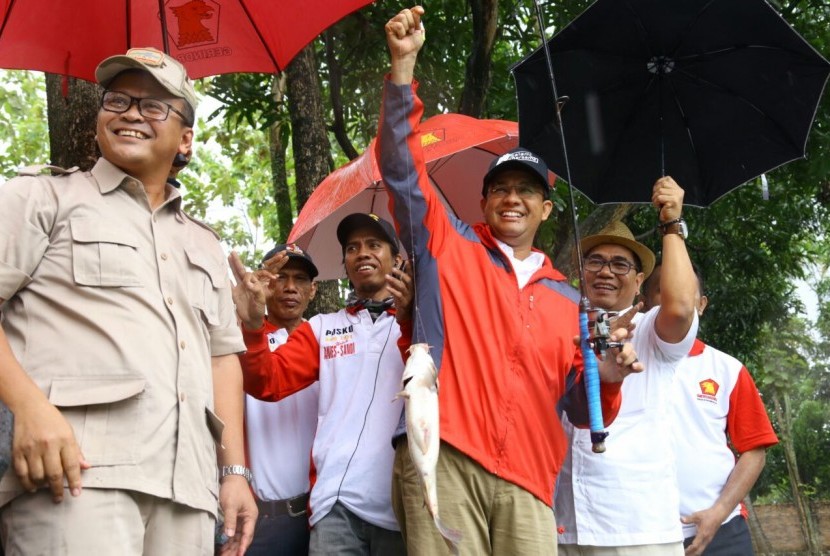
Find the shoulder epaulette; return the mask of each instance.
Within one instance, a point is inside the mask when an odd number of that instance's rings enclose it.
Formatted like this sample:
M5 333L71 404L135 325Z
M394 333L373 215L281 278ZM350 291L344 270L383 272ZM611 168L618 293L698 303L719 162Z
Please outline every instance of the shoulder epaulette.
M183 211L182 212L187 218L201 227L211 232L215 236L217 240L221 241L221 237L212 227L198 219Z
M45 164L41 164L37 165L32 165L18 169L18 176L37 176L43 174L46 170L50 171L51 175L65 175L73 173L80 169L76 166L66 169L58 166Z

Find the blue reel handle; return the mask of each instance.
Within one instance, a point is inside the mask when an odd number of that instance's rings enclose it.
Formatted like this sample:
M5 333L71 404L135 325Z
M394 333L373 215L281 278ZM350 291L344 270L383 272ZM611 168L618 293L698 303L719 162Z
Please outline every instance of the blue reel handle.
M597 358L589 343L588 322L588 314L581 310L579 315L580 323L580 347L584 361L584 380L588 404L589 420L593 452L600 453L605 451L604 440L608 433L604 429L601 403L600 398L600 381Z

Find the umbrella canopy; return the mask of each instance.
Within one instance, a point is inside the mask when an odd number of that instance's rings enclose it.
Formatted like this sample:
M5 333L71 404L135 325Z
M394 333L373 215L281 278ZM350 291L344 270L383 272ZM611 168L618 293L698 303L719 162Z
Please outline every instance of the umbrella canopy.
M597 203L650 202L652 183L661 175L670 175L686 190L684 205L706 206L743 183L782 164L804 156L807 137L830 69L830 65L763 0L598 0L548 42L558 95L568 98L561 112L572 185ZM539 49L512 68L517 88L521 145L539 153L557 175L566 176L565 157L555 116L555 106L544 50Z
M370 0L62 0L8 0L0 3L0 67L8 69L29 69L67 75L94 82L94 68L106 57L126 52L129 48L151 46L166 52L184 64L191 78L235 72L254 72L275 73L282 70L299 51L329 26L348 14L368 4Z
M518 142L518 125L514 122L499 120L481 120L458 114L441 114L428 119L421 123L421 141L429 176L444 205L460 219L469 223L480 221L483 217L480 207L482 180L493 158L517 146ZM287 241L297 244L311 254L320 271L319 280L345 277L342 261L342 252L335 233L337 225L347 215L355 212L374 213L391 222L392 218L388 206L389 198L382 183L373 141L361 156L333 172L319 184L302 209Z

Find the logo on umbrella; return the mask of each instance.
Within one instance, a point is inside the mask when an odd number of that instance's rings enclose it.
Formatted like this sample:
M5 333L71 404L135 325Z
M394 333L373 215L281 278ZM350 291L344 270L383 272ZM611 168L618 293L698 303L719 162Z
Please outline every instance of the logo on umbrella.
M421 134L421 141L422 147L429 147L429 146L439 142L444 141L445 137L445 130L441 129L437 129Z
M191 0L177 6L169 6L168 10L174 17L168 19L170 26L168 32L179 49L218 43L219 12L221 7L213 0Z

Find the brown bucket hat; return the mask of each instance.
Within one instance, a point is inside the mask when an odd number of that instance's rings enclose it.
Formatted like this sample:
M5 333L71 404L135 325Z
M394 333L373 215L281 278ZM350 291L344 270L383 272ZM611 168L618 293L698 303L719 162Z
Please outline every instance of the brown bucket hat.
M628 227L621 221L614 221L608 225L595 235L588 236L582 239L580 243L583 254L587 254L590 250L599 245L606 244L613 244L620 245L629 249L638 257L642 266L642 270L646 279L651 274L655 266L656 259L654 254L649 248L635 240L634 236Z

